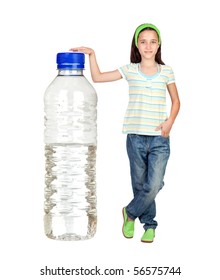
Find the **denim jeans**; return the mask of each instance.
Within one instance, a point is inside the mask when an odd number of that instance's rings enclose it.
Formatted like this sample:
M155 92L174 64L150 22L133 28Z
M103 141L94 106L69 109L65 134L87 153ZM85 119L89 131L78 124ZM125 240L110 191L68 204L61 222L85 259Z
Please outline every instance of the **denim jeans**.
M155 199L157 194L162 188L164 184L164 178L166 166L170 155L170 144L169 137L165 138L161 136L150 136L131 134L127 134L127 151L130 163L130 169L131 179L134 197L127 206L126 209L128 216L132 219L139 218L140 222L144 224L144 229L152 228L155 229L158 225L155 219L156 213L156 208Z

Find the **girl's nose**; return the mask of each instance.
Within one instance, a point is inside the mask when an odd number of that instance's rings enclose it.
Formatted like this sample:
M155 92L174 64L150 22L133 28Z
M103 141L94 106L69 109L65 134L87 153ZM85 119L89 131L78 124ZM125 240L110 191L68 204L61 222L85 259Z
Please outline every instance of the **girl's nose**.
M149 49L150 49L151 46L150 43L146 43L146 48Z

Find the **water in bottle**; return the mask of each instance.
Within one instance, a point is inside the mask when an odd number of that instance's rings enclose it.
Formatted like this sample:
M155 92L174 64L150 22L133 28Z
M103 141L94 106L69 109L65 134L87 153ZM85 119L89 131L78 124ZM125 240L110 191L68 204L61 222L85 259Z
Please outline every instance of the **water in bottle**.
M44 135L45 145L46 170L45 179L45 201L44 212L45 210L44 223L45 233L47 237L60 240L82 240L92 238L96 231L97 218L96 203L96 155L97 129L96 125L97 109L97 96L95 90L85 77L83 73L85 57L83 53L66 52L57 54L57 62L58 74L47 89L44 96L45 114L45 131Z

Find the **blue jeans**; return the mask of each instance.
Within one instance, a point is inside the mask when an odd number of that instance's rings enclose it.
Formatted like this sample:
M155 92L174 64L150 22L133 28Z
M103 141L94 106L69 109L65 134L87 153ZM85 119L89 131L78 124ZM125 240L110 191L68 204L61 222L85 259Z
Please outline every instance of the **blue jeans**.
M166 166L170 155L170 144L169 137L165 138L161 136L150 136L131 134L127 134L127 151L130 163L130 169L131 179L134 197L131 202L127 205L126 210L129 218L133 219L139 218L140 222L144 224L144 229L152 228L155 229L158 225L155 219L156 213L156 209L155 198L157 194L162 188L164 184L164 178Z

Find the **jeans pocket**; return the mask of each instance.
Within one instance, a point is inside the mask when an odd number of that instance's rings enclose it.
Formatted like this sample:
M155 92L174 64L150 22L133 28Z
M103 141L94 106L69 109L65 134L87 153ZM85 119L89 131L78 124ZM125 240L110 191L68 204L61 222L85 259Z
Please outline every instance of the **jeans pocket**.
M163 147L169 154L170 152L170 136L166 137L165 137L161 135L158 140L159 140L159 146L160 144L162 148Z

